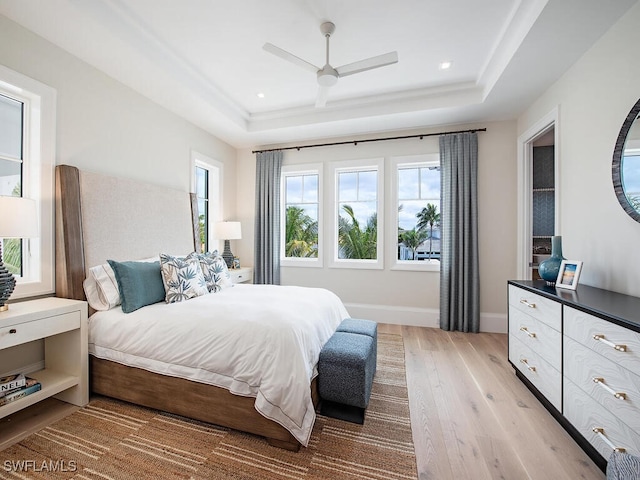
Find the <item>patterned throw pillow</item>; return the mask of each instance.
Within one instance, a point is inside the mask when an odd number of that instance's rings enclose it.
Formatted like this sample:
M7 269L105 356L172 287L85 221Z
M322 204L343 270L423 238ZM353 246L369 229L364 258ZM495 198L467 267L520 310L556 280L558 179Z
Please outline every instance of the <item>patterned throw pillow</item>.
M197 259L203 272L207 287L209 292L215 293L225 288L234 286L225 261L222 257L217 251L202 254L193 252L188 256Z
M160 260L162 276L166 294L165 299L166 303L172 303L187 300L208 293L207 287L202 270L198 261L190 256L184 257L180 257L164 254L160 254Z

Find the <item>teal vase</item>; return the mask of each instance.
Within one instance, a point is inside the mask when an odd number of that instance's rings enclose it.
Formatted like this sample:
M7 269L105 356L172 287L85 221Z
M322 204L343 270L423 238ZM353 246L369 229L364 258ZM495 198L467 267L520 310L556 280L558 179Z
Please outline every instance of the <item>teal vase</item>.
M547 285L555 285L560 268L561 262L565 259L562 255L562 245L561 236L553 236L551 239L552 245L551 256L539 264L539 276L546 281Z

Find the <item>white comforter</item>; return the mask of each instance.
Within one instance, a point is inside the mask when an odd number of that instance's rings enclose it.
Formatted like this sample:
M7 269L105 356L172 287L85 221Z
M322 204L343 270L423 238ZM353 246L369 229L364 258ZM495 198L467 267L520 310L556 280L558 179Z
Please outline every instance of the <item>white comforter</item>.
M155 304L125 315L120 307L96 313L89 318L89 352L97 357L167 375L180 377L225 388L237 395L256 397L255 408L264 416L281 424L303 445L307 445L315 419L315 413L310 393L310 383L315 375L320 350L348 313L339 298L328 290L302 287L262 285L238 285L216 293L173 304Z

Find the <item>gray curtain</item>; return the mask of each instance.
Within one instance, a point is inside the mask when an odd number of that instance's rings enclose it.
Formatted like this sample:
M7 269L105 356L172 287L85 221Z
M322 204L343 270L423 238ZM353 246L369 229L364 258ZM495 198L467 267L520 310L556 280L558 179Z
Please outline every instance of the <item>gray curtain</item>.
M477 201L477 133L460 133L440 136L441 190L441 254L440 287L440 327L444 330L456 330L464 332L479 332L479 295Z
M254 284L280 284L280 266L279 262L280 248L280 187L281 171L283 155L282 150L256 153L256 193L254 268Z

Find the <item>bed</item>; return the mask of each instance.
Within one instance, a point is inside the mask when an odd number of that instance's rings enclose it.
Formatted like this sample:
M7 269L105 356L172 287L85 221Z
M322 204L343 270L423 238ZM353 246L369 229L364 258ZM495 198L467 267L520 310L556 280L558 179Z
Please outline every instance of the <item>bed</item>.
M157 303L126 314L118 307L103 311L91 311L89 322L90 352L90 385L91 392L266 437L269 444L291 450L307 444L315 418L317 360L320 349L347 313L339 299L326 289L241 284L173 304ZM111 259L119 261L150 258L164 252L183 255L193 250L199 237L193 195L136 181L80 171L73 166L56 166L56 295L65 298L86 299L82 284L92 268ZM135 342L131 340L136 332L143 332Z

